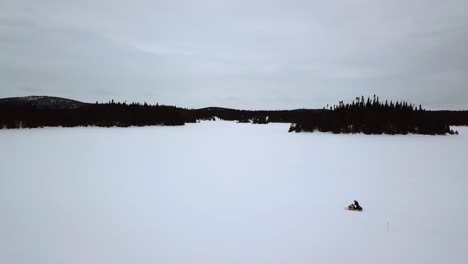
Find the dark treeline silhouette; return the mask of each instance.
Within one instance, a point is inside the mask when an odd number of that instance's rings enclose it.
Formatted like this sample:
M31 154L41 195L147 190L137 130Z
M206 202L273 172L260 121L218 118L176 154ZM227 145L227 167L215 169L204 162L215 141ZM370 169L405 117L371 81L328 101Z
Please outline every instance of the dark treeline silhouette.
M305 115L296 123L290 126L290 131L303 132L311 132L315 131L339 133L391 134L406 134L410 133L419 134L442 135L447 134L455 134L456 132L450 129L450 125L453 125L449 118L445 118L444 112L434 112L423 109L421 105L417 106L405 101L389 101L381 102L375 94L373 98L358 97L350 103L345 103L341 101L336 105L325 108L323 113L318 118L310 118Z
M216 107L197 109L188 109L171 106L134 103L128 104L111 101L106 103L84 103L63 98L47 97L0 98L0 128L28 128L61 126L65 127L84 126L120 127L158 125L182 125L203 120L212 120L216 118L243 123L263 124L272 123L292 123L289 131L304 132L320 131L337 133L396 134L416 133L421 134L440 134L455 133L450 130L449 125L468 125L468 111L428 111L420 107L406 102L380 101L378 97L365 99L361 97L348 104L341 102L337 105L320 109L305 109L266 111L240 110Z
M116 126L120 127L158 125L183 125L187 122L196 122L192 114L186 109L178 108L173 106L153 105L134 103L129 104L125 103L117 103L113 101L106 103L97 103L93 104L83 103L77 106L71 107L52 105L39 105L35 102L23 102L19 103L15 101L0 103L0 126L3 128L23 128L50 127L61 126L65 127L84 126L94 126L107 127Z
M236 121L240 123L266 124L269 123L294 123L299 121L303 116L307 116L313 118L324 111L320 109L307 109L285 110L240 110L216 107L212 107L206 108L192 110L194 115L197 120L212 120L216 117L223 120L230 121Z

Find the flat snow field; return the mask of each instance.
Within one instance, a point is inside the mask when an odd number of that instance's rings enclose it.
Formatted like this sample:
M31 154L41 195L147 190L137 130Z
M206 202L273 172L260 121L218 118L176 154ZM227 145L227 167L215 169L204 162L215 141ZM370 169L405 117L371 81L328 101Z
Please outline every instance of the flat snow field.
M115 128L56 128L13 130L0 130L0 263L11 264L95 264L137 263L180 264L343 263L468 263L468 128L456 128L460 136L426 136L418 135L396 136L336 135L325 133L288 133L288 124L256 125L217 121L173 127ZM364 212L352 212L344 209L356 198L364 208Z

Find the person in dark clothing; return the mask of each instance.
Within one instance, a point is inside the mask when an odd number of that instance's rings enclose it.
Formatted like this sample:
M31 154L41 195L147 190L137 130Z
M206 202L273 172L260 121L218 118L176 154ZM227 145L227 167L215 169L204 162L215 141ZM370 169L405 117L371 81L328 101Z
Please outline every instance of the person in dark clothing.
M354 203L356 210L361 211L362 209L362 208L356 200L354 200Z

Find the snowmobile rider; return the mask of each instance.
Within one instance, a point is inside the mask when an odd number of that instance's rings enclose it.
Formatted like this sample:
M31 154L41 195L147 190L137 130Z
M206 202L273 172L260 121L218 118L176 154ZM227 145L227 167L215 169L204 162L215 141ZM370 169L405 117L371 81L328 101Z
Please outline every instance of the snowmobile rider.
M358 211L362 210L362 208L356 200L354 200L354 203L356 210L360 210Z

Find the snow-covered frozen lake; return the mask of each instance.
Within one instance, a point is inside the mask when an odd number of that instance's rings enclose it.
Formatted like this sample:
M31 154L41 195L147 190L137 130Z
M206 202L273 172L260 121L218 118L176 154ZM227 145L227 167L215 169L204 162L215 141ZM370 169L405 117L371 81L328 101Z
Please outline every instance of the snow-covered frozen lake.
M468 128L457 128L460 136L379 136L287 133L288 124L255 125L226 122L204 122L180 127L109 128L51 128L27 130L0 130L0 263L11 264L138 263L179 264L344 263L468 263ZM356 198L364 208L363 212L354 212L343 209Z

